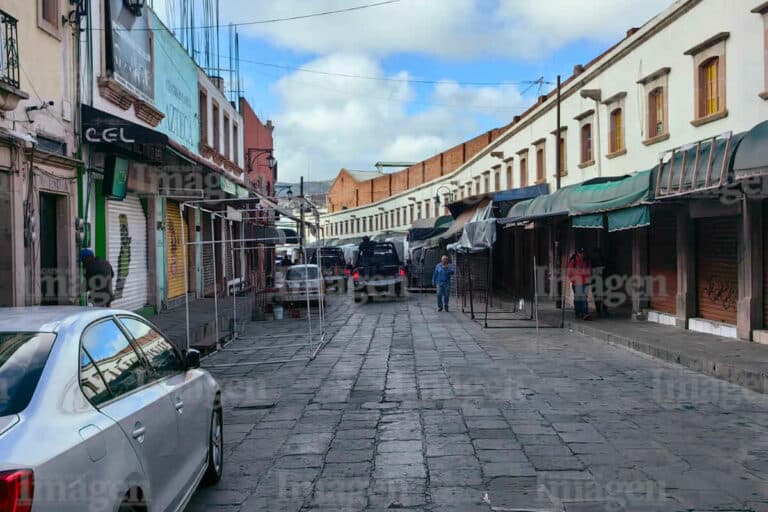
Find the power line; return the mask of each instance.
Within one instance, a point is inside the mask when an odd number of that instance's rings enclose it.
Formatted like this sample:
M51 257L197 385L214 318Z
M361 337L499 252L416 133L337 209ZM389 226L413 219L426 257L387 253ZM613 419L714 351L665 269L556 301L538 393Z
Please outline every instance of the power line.
M544 82L542 78L535 80L513 81L489 82L463 82L448 80L406 79L404 78L380 77L352 74L331 72L305 68L277 64L240 58L235 60L241 63L255 64L261 66L302 72L327 76L334 76L348 78L386 82L418 84L434 85L445 84L453 84L465 86L491 86L540 84L538 83L552 84L549 82ZM196 49L195 53L203 53Z
M361 5L340 9L279 18L273 18L236 23L232 23L232 26L248 26L298 20L351 12L400 2L400 0L385 0L379 2ZM217 25L204 25L191 27L189 26L173 27L168 30L175 31L186 30L192 28L196 30L211 29L217 28ZM122 31L144 31L165 30L161 28L139 28L127 29L113 28L113 30ZM97 29L101 31L106 29Z

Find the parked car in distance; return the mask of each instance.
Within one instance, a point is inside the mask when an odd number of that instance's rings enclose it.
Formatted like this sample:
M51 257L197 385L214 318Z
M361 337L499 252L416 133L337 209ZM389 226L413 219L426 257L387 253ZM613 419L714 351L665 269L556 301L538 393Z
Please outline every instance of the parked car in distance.
M343 250L336 247L321 247L313 252L310 258L309 263L318 265L321 269L324 281L327 289L332 288L338 292L346 293L348 288L348 280L349 276Z
M375 296L390 296L403 297L406 275L406 270L401 264L396 248L392 242L369 242L359 253L352 274L354 289L354 302L368 301Z
M193 349L180 351L151 324L138 315L114 309L54 306L22 308L0 308L0 450L0 509L4 511L62 512L101 511L116 512L183 511L199 483L212 484L222 478L223 454L221 391L215 379L200 367L200 353Z
M308 300L312 304L320 304L324 299L324 283L320 276L320 269L318 265L310 264L302 264L289 267L285 275L284 284L279 300L286 304L306 304Z

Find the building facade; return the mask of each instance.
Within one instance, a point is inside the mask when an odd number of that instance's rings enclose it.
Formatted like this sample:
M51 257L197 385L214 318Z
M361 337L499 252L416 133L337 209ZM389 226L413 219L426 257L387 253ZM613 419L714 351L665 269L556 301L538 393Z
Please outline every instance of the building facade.
M648 226L619 233L567 228L543 241L540 253L550 261L551 270L561 265L563 254L556 255L550 246L558 238L565 253L582 244L613 248L616 258L625 262L614 270L624 275L644 274L667 276L664 294L647 290L643 299L633 300L633 312L647 311L655 320L741 339L758 339L766 322L763 277L762 225L763 199L755 196L725 205L721 198L701 196L698 185L670 193L669 186L698 181L688 173L658 172L660 159L688 158L688 165L706 173L705 152L695 148L716 148L726 169L744 133L768 118L766 73L765 3L718 0L679 0L641 27L628 30L625 38L589 63L576 66L561 88L561 123L556 125L556 93L543 96L499 135L454 170L445 175L375 201L328 214L323 220L330 231L352 235L387 229L387 222L407 226L415 219L438 215L435 205L476 195L546 183L554 191L559 181L562 188L597 178L610 179L652 169L655 182L667 180L657 191ZM557 138L561 139L561 168L556 168ZM667 242L649 249L650 242L660 240Z
M76 78L75 54L77 27L64 21L71 7L69 0L9 0L0 5L0 243L4 248L0 257L0 306L19 306L45 304L71 304L77 302L79 283L77 261L76 223L78 219L78 175L80 163L76 141Z

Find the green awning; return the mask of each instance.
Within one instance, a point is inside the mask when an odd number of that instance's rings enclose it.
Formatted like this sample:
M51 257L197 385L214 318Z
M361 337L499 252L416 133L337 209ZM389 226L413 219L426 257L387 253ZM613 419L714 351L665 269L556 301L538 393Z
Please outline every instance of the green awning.
M567 215L573 217L573 226L580 228L603 228L602 213L631 208L651 201L651 188L652 170L647 170L628 176L609 178L597 178L581 184L565 187L551 194L515 204L501 223L516 223L560 215Z
M642 227L650 225L650 209L649 205L640 205L638 206L612 211L606 213L608 224L608 231L612 232Z
M754 176L768 175L768 153L766 149L768 146L768 121L764 121L754 127L744 136L739 144L734 157L733 165L733 169L736 179L742 179Z
M435 223L435 227L447 226L451 224L454 220L452 216L450 215L445 215L440 217L439 217Z
M601 213L598 214L591 214L576 216L572 218L572 227L575 228L598 229L604 229L604 215Z
M721 180L726 184L734 161L734 156L745 133L717 136L712 144L711 140L691 144L674 152L674 157L663 163L660 177L654 171L654 191L658 180L659 191L658 197L682 193L690 193L720 186ZM711 169L707 178L707 168ZM698 151L698 160L696 157Z

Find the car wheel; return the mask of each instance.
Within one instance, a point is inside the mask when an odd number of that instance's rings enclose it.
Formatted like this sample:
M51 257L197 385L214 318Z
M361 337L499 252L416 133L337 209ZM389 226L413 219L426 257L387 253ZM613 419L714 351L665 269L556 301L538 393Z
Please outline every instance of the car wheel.
M206 486L215 484L220 480L223 472L223 430L222 413L221 409L215 409L211 419L209 437L208 460L207 468L202 480L202 484Z

